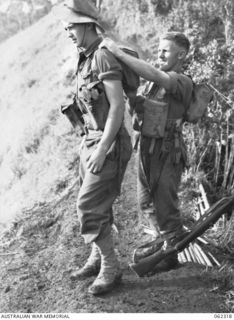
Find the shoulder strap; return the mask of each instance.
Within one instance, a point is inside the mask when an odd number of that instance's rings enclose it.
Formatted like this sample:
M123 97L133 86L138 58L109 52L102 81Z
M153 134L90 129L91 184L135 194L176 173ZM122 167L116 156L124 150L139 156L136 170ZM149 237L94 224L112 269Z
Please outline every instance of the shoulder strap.
M145 85L145 87L142 94L143 96L147 97L152 93L153 93L158 89L158 85L154 82L148 81Z
M96 68L95 69L96 65L95 61L96 61L95 57L97 50L102 49L102 48L97 47L95 51L91 54L89 58L91 59L91 68L92 72L94 72Z

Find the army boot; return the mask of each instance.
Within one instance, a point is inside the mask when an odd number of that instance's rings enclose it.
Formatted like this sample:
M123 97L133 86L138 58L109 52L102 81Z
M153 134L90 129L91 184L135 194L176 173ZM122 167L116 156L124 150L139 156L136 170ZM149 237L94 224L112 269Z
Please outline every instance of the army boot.
M151 212L146 214L146 219L148 223L150 228L154 233L154 239L159 238L161 237L160 232L157 221L156 217L156 213L155 212Z
M120 283L122 277L122 273L120 269L119 263L115 254L114 249L112 236L110 233L107 237L96 242L101 254L101 268L98 276L93 283L89 288L88 292L94 295L97 295L111 291L114 287Z
M150 209L148 213L145 209L145 219L152 233L151 238L151 240L147 240L144 244L140 246L133 251L133 255L132 257L133 263L136 263L159 250L160 250L163 244L163 240L161 236L157 222L156 215L156 213Z
M179 267L178 255L179 254L175 253L171 255L170 255L159 262L155 267L152 273L162 272L172 270L170 269L175 269ZM164 239L162 250L166 251L166 250L171 248L173 247L186 236L187 233L182 229L180 229L175 232L172 232L168 234L163 234L162 236Z
M85 279L85 278L97 275L99 273L100 269L101 262L101 258L99 250L95 243L92 243L92 249L89 257L87 261L83 267L73 272L72 273L70 277L71 280Z

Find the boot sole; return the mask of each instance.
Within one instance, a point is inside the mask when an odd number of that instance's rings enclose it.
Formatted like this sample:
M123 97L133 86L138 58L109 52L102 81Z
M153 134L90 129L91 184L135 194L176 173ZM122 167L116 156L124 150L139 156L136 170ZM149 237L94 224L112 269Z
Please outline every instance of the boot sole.
M93 270L91 273L91 270L88 274L88 271L86 274L70 275L70 280L73 281L80 280L84 280L93 276L97 276L100 270Z
M77 276L70 276L70 279L71 281L84 280L98 275L98 273L93 274L95 273L87 275L83 276L85 275L79 276L81 275Z
M121 283L122 278L122 274L116 276L113 282L107 285L103 286L97 286L93 288L92 289L92 285L88 290L88 294L89 293L93 295L97 295L104 294L111 291L113 289Z

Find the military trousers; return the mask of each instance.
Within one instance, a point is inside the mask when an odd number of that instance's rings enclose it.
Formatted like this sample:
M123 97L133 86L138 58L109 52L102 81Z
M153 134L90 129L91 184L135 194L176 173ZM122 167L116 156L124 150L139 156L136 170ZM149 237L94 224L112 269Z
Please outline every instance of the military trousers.
M112 152L108 154L104 163L102 170L98 173L94 174L87 169L87 163L97 144L91 145L89 147L84 143L80 153L79 182L80 187L77 202L77 211L80 224L80 230L86 244L106 237L110 233L113 222L113 214L112 209L113 203L119 194L124 172L131 155L131 148L128 144L130 143L130 138L126 140L123 137L123 143L127 144L127 157L121 162L119 143L117 142Z
M157 226L161 234L176 234L181 232L182 226L181 217L178 205L178 190L184 166L182 159L179 163L175 164L173 160L173 151L172 149L163 154L162 151L162 139L156 139L152 155L149 152L151 140L150 138L142 137L138 148L137 159L138 174L137 175L137 184L138 202L141 213L146 219L150 216L155 219Z

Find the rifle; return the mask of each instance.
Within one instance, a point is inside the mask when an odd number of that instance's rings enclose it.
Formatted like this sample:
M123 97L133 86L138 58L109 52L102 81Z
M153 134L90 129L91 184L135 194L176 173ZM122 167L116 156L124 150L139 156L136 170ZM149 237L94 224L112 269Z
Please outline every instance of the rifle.
M224 214L232 214L232 209L234 206L234 195L222 198L210 207L195 224L193 228L185 235L183 239L176 243L175 245L165 249L163 247L151 255L144 258L139 261L140 262L130 264L130 268L140 277L141 277L154 270L155 266L161 261L167 257L174 254L184 250L190 242L194 241L198 237L202 235L205 231L215 224L220 217Z

